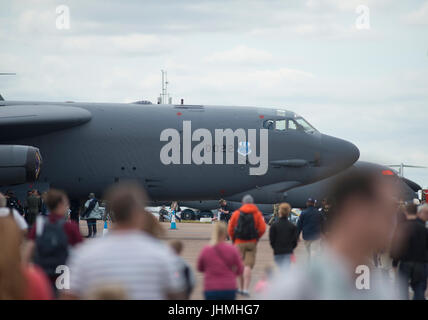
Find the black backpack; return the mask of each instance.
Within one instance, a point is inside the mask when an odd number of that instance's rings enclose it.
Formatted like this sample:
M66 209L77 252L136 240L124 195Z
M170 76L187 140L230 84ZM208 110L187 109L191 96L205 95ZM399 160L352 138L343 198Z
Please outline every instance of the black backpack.
M48 276L54 276L56 269L59 265L65 265L69 254L68 239L64 229L65 220L63 219L56 222L49 222L46 218L40 217L38 219L43 219L40 225L36 223L36 243L35 248L34 263L40 266ZM42 227L42 231L37 231L37 227Z
M94 199L91 200L88 206L84 211L81 216L82 218L86 218L84 217L89 216L92 211L95 207L98 201L95 197Z
M255 227L255 223L253 214L246 214L242 212L240 212L240 214L237 225L235 229L234 236L235 239L247 240L258 239L258 233Z

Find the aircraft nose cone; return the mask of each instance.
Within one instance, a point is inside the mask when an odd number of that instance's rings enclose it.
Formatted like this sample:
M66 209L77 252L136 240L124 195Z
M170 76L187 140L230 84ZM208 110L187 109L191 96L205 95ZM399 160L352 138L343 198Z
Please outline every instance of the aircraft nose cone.
M335 170L340 171L347 168L353 164L359 159L360 153L358 148L353 144L347 141L341 139L326 135L322 135L322 145L324 146L325 150L322 155L321 160L321 165L323 166L330 167Z

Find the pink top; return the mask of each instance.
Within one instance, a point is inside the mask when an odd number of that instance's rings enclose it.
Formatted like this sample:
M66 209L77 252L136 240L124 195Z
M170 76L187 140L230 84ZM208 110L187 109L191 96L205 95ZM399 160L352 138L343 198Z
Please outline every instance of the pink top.
M234 290L237 288L236 281L237 276L243 274L243 264L238 249L234 246L230 244L223 242L213 246L205 246L202 251L198 259L197 269L205 274L204 281L204 291L219 290Z
M54 298L51 285L47 277L40 268L34 265L31 265L23 269L27 282L27 287L26 298L29 300L51 300Z

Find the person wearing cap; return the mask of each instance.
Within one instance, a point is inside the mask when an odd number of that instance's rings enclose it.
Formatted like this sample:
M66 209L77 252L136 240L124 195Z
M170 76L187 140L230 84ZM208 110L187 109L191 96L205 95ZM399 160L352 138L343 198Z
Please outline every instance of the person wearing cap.
M248 292L251 280L251 271L255 264L257 244L259 239L260 239L266 230L266 225L262 214L254 203L253 197L250 195L245 195L243 198L241 207L233 213L230 219L228 227L228 232L233 243L238 247L244 263L244 271L242 276L240 276L239 287L238 293L248 297L250 292Z
M102 212L99 207L98 198L97 200L94 193L90 193L89 198L86 202L84 206L84 211L82 215L82 219L87 221L88 231L88 233L87 238L96 237L97 231L97 220L101 220L102 218Z
M40 212L40 208L41 200L36 190L29 190L26 202L26 206L27 210L25 215L26 221L28 224L30 228L31 228L35 221L37 216Z
M219 219L220 221L224 221L227 224L229 221L231 216L231 212L230 208L225 199L221 199L219 202L219 210L218 208L219 214L220 212Z
M323 218L321 213L314 206L316 200L309 198L306 203L307 207L301 214L298 221L297 226L298 234L302 236L309 260L310 260L311 256L318 252L320 247L320 241L321 233L323 222Z
M1 192L0 195L0 217L14 216L13 217L16 223L20 230L25 233L28 229L28 225L24 218L24 217L21 216L17 210L11 208L7 208L7 199Z

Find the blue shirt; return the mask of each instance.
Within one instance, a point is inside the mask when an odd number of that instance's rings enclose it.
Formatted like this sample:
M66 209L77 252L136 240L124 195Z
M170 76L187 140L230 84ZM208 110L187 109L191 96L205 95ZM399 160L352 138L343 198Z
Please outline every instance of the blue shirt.
M316 240L320 238L322 223L322 216L318 209L312 206L302 212L300 216L297 224L298 232L303 232L303 240Z

